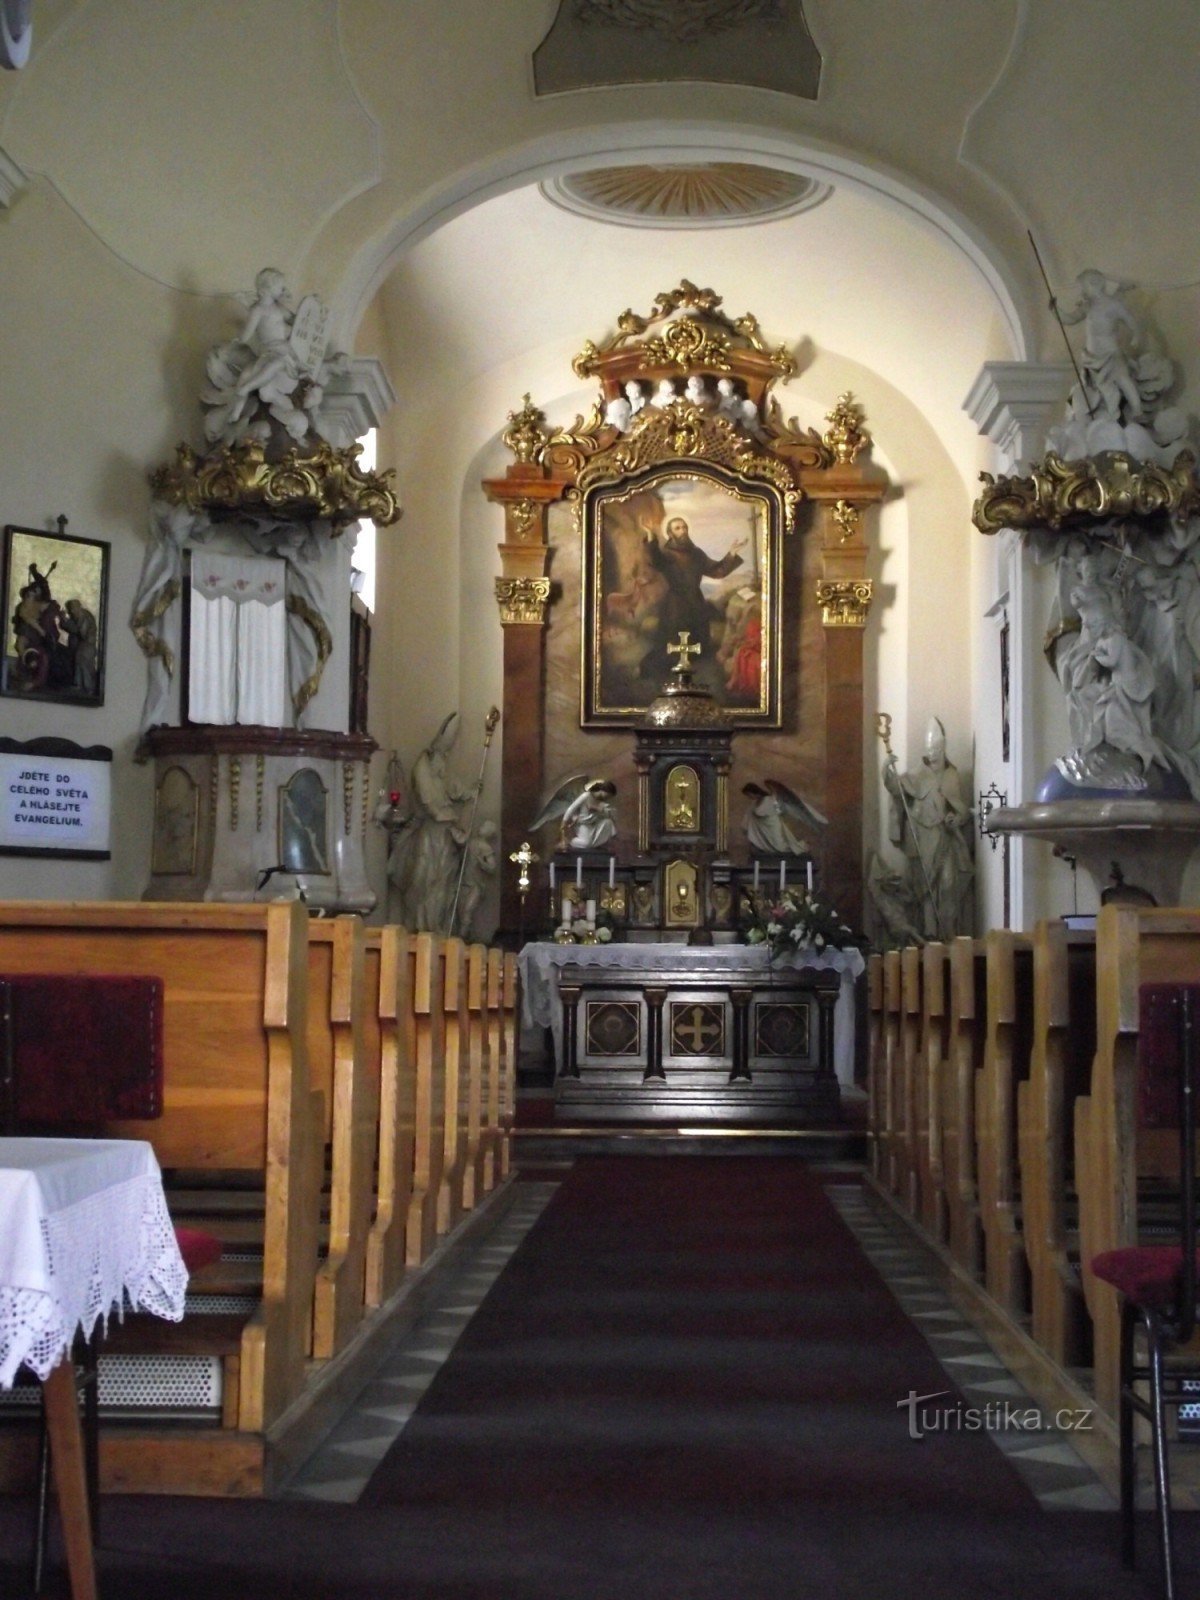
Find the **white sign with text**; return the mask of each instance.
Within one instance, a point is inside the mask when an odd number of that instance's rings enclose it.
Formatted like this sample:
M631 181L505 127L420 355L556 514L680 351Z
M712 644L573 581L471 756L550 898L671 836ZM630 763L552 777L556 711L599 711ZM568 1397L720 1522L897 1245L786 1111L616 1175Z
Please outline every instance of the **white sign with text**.
M111 764L107 761L56 756L32 756L27 753L0 753L0 848L109 853L110 845Z

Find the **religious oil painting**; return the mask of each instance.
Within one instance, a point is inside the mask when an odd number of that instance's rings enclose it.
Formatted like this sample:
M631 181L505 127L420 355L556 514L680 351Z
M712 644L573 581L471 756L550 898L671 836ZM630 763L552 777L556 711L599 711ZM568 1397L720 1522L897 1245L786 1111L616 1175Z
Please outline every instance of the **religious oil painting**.
M103 704L106 639L106 608L109 544L68 535L60 529L67 519L62 518L58 535L10 525L3 529L4 648L0 672L0 693L45 701L97 706Z
M695 681L711 692L734 726L779 726L779 555L782 506L773 487L728 478L712 469L671 465L630 483L594 489L584 500L584 596L581 716L584 727L635 721L663 690L680 658L676 647L683 632L698 649L689 660Z

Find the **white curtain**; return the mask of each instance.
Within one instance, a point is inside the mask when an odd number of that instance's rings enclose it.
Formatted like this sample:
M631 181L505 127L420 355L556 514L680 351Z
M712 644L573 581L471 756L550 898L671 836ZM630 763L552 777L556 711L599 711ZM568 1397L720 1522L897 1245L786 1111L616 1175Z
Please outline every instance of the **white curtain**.
M281 559L234 556L195 548L191 553L191 586L188 715L193 723L290 726L287 686L287 637L285 601L286 563Z

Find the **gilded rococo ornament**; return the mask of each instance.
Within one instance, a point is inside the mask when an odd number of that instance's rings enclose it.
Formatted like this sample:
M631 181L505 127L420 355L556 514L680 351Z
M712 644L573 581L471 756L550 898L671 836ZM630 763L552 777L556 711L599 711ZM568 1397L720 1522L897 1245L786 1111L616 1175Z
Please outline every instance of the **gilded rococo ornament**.
M507 413L509 425L502 434L503 443L514 455L520 465L531 465L539 462L549 437L543 412L533 405L530 394L525 393L521 410Z
M378 526L391 526L402 514L390 480L395 472L365 471L358 466L359 443L338 449L322 440L307 450L290 449L269 460L262 442L249 438L215 448L202 457L184 443L177 446L174 461L149 475L154 499L213 516L265 513L282 521L328 520L333 536L360 519L372 520Z
M851 465L862 450L871 443L870 436L863 424L863 411L849 391L841 394L826 419L830 425L824 435L824 441L832 453L836 462L841 465Z
M771 351L762 338L757 320L749 313L735 320L720 310L723 300L710 289L700 289L685 278L677 288L657 295L652 312L645 318L628 309L618 318L618 333L601 349L588 340L572 365L580 378L601 372L607 357L636 350L646 368L674 369L683 372L706 371L723 374L731 370L731 357L739 348L763 356L772 375L786 380L795 373L795 360L784 345Z
M865 628L873 594L873 582L867 579L847 580L819 580L816 589L818 604L822 607L822 624L828 628Z
M1090 458L1065 461L1051 451L1026 477L996 477L986 472L980 474L983 490L973 507L972 522L980 532L987 534L1006 529L1084 527L1117 518L1188 517L1200 510L1200 491L1194 471L1195 459L1189 451L1181 451L1171 466L1137 460L1125 452L1109 451Z
M500 610L501 625L524 624L543 624L550 594L551 580L547 577L496 577L495 582L495 594Z

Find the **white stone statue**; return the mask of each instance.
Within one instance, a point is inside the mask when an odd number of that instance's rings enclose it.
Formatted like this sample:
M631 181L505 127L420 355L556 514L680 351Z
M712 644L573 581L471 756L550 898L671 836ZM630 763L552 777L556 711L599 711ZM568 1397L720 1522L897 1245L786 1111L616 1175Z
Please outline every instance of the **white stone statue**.
M715 400L709 391L707 380L703 375L693 374L688 377L685 386L685 398L692 404L702 409L712 409Z
M925 751L920 767L905 774L898 773L895 755L889 754L883 770L883 781L891 800L890 840L904 851L908 899L918 908L922 937L943 940L973 932L973 905L972 810L957 768L945 758L945 730L939 719L931 718L926 730Z
M489 820L481 821L465 842L461 884L455 921L455 934L469 942L481 936L475 924L480 905L487 890L489 881L495 877L498 865L496 824Z
M760 420L757 407L749 398L740 393L735 380L727 377L717 379L717 413L728 417L757 437L760 432Z
M613 804L617 787L610 781L576 773L559 783L543 804L529 828L533 832L556 820L560 822L559 849L581 851L603 849L616 835L616 823Z
M1075 384L1068 399L1066 422L1048 432L1048 446L1066 459L1077 459L1108 450L1124 451L1141 460L1170 464L1187 442L1188 422L1181 410L1164 402L1175 380L1174 362L1151 346L1146 329L1124 298L1133 285L1110 279L1094 268L1078 274L1076 303L1059 313L1065 325L1083 324L1083 343L1078 363L1082 381Z
M409 787L411 814L394 838L387 873L397 892L399 919L408 930L446 933L459 874L462 852L468 838L462 811L477 794L477 785L460 785L447 771L448 756L456 741L458 722L457 712L446 717L431 742L414 762Z
M268 267L258 273L240 336L211 349L206 360L207 382L200 395L206 409L205 430L209 442L229 444L245 438L268 442L272 433L272 419L293 442L300 443L315 431L315 420L329 376L349 369L349 359L343 352L327 352L327 311L316 297L309 295L294 309L282 272Z
M664 378L660 380L648 404L659 409L666 408L672 405L678 397L673 380Z
M751 801L743 822L751 853L774 856L806 856L812 853L812 845L800 830L826 827L829 820L778 780L766 779L763 784L747 783L742 791Z
M607 401L604 411L604 421L622 433L627 431L633 414L630 400L623 394Z

